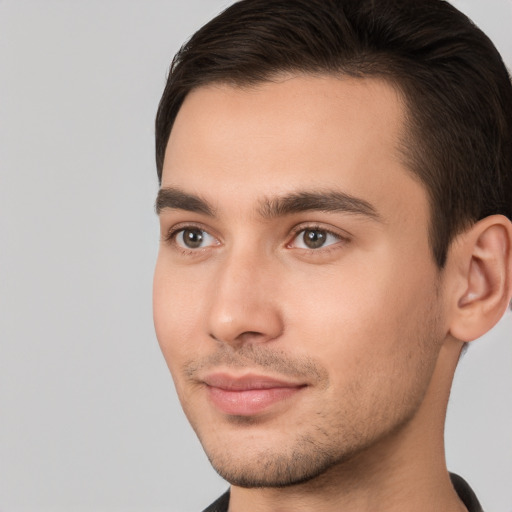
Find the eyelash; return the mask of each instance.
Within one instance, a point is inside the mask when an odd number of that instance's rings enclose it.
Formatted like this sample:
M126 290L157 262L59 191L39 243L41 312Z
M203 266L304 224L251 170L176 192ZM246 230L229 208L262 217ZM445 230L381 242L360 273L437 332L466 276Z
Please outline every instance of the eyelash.
M203 226L199 224L189 223L183 223L172 227L167 233L163 240L165 242L171 245L175 249L179 251L182 255L189 256L198 255L204 252L205 248L191 249L187 249L178 244L176 240L177 235L181 232L188 229L197 229L203 231L216 238L218 238L213 235L211 235L210 231Z
M203 248L191 249L187 249L183 247L176 242L176 238L179 233L188 229L197 229L205 232L216 239L219 238L209 232L210 231L200 224L187 223L174 226L170 229L164 238L164 242L169 243L183 255L199 255L211 246ZM336 231L317 224L309 225L301 224L292 229L291 234L285 247L289 248L295 239L303 232L308 230L313 231L319 231L337 238L342 243L347 243L351 240L347 233L343 235ZM330 251L338 249L338 243L334 243L317 249L305 248L295 248L298 250L308 253L321 253L325 254Z
M299 236L301 232L308 231L320 231L328 235L330 235L338 239L340 241L337 243L328 245L317 249L303 248L296 248L299 250L310 253L321 253L325 254L330 251L338 249L338 243L340 242L344 243L348 243L350 239L347 233L343 235L339 232L334 230L329 229L323 226L316 224L312 224L308 225L300 225L294 228L291 235L290 240L285 246L289 247L295 239Z

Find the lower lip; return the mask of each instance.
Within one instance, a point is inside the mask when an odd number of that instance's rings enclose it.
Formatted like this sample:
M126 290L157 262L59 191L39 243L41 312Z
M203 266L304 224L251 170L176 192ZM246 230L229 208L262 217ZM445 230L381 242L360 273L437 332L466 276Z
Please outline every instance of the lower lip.
M273 405L284 401L290 398L299 392L303 387L280 387L265 389L233 390L229 390L213 387L208 387L210 398L214 405L223 412L230 415L245 416L249 416L264 412Z

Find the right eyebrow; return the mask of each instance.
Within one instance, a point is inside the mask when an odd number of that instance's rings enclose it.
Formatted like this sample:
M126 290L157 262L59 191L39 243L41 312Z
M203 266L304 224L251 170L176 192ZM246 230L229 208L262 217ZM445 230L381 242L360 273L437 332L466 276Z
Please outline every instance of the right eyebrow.
M164 209L176 209L208 215L213 217L215 214L214 210L210 204L205 200L198 196L172 187L168 187L164 188L161 188L158 192L155 204L155 210L158 216Z
M273 218L296 213L311 211L334 212L342 212L364 216L374 220L382 222L382 218L373 205L363 199L348 194L343 192L330 190L324 190L320 191L299 191L287 195L268 198L261 202L260 211L261 215L265 218Z

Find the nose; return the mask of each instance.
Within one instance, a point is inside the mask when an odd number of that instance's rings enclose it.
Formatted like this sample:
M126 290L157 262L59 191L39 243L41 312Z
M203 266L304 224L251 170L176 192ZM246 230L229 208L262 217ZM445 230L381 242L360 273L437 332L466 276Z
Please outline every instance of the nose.
M208 313L208 324L209 336L219 342L225 343L237 348L249 343L262 343L274 340L282 334L284 326L277 295L278 281L276 273L277 269L273 269L270 262L265 262L263 255L233 254L229 256L219 265L211 290L211 301Z

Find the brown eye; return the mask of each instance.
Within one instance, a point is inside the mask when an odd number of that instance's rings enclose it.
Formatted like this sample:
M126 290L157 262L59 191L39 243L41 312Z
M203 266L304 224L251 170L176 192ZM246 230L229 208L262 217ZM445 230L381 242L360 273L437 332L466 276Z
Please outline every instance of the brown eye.
M205 231L199 228L193 227L189 227L181 230L176 233L175 238L176 244L186 249L200 249L208 246L215 245L216 241L214 237Z
M316 249L322 247L325 243L327 239L327 234L324 230L314 229L305 229L302 236L304 245L311 249Z
M324 248L337 243L344 239L342 237L325 229L314 227L310 227L298 231L290 246L295 248L312 250Z
M185 229L182 233L182 239L185 246L195 249L200 247L203 241L203 234L201 230L197 229Z

